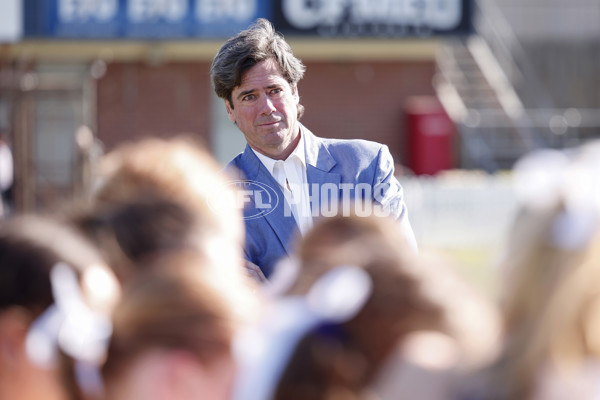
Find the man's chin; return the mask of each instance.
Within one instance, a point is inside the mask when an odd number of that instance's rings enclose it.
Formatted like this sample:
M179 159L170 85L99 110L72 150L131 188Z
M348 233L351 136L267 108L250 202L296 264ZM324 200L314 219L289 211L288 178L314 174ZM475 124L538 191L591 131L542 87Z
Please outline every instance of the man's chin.
M259 126L259 130L263 132L265 136L266 135L273 134L278 136L281 137L284 135L286 130L284 125L280 123L276 123L276 124L263 125Z
M264 132L264 138L266 143L270 146L276 146L281 144L286 136L286 131L281 129L272 129Z

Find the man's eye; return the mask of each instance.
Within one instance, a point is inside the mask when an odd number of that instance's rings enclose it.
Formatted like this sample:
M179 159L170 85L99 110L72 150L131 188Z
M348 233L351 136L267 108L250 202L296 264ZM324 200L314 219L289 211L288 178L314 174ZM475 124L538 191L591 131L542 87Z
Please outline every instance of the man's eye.
M245 96L242 99L242 101L251 101L255 99L257 97L253 94L249 94Z
M275 88L271 90L271 94L276 95L276 94L280 94L282 91L283 90L279 88Z

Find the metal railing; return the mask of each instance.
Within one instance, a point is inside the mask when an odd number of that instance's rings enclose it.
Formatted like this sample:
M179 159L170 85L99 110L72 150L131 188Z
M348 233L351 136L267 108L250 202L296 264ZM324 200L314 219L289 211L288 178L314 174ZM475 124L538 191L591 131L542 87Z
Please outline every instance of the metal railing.
M465 104L456 86L458 64L438 58L438 76L435 83L438 94L450 115L458 125L463 141L463 148L475 161L476 167L491 171L504 167L519 156L535 148L548 147L560 148L576 145L582 141L600 136L600 109L593 108L557 107L549 86L539 76L539 71L508 20L494 0L477 0L474 21L475 34L459 44L469 49L487 83L493 90L500 103L500 108Z
M483 38L490 48L497 60L499 65L512 83L521 97L526 93L535 94L529 98L531 102L525 102L525 108L543 108L547 109L556 108L547 85L538 78L538 74L528 55L510 23L494 0L477 0L476 5L475 31Z

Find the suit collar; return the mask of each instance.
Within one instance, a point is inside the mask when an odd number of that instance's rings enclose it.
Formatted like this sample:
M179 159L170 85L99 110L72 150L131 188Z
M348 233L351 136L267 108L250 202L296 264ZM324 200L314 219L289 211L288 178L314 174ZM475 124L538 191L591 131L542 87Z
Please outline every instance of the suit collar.
M304 169L306 168L305 146L304 141L304 133L301 133L299 142L293 151L284 162L288 163L294 158L301 162ZM255 149L251 149L253 152L270 173L273 174L275 164L278 160L273 159L256 151Z
M278 203L274 210L263 217L273 229L277 236L282 246L285 250L287 254L292 254L291 247L292 247L291 238L298 229L295 219L291 214L285 216L285 210L290 206L286 204L285 197L279 185L269 171L259 162L258 172L253 180L266 184L275 193L278 198ZM251 151L255 157L257 156Z
M259 173L261 165L265 167L268 172L272 174L273 168L272 164L276 161L265 156L261 156L266 160L262 162L256 151L251 148L247 143L240 161L240 168L247 172L246 179L255 180ZM319 153L319 147L320 143L319 139L308 130L302 124L298 123L301 130L301 139L297 147L292 154L298 155L302 157L302 162L305 168L310 164L308 160L316 160L312 165L314 165L317 161L317 156ZM308 150L312 151L311 155L308 154ZM307 140L311 141L310 146L307 142ZM305 146L301 149L297 148L300 146ZM310 136L308 140L306 136Z
M239 167L246 173L246 178L250 180L256 180L260 170L262 164L250 146L247 143L242 156L240 159L240 163Z
M327 172L331 170L336 165L336 161L332 156L327 148L324 144L322 139L316 136L307 128L300 124L302 135L304 136L305 146L306 164L314 167L322 171Z
M307 169L307 177L309 185L309 194L311 201L311 209L316 210L321 210L321 200L320 195L322 186L328 184L338 186L341 181L341 174L330 172L337 163L325 145L324 140L316 136L305 127L301 125L302 132L305 138L306 157ZM317 189L318 193L313 192Z
M305 156L307 168L310 165L324 172L330 171L337 163L325 145L324 147L323 139L316 136L307 128L303 125L299 123L305 146ZM253 180L257 178L262 164L250 146L247 143L245 149L240 161L240 167L247 173L247 179Z
M279 200L277 206L274 210L263 217L276 234L277 238L287 254L292 254L292 238L297 229L297 225L293 216L284 214L285 208L285 197L279 185L273 176L262 163L248 144L246 147L240 160L240 167L246 174L246 180L255 181L268 185L270 189L274 191Z
M316 136L300 123L300 128L304 137L305 151L309 189L309 193L311 197L311 207L320 209L320 197L317 193L313 197L313 190L316 183L319 190L320 185L327 184L339 185L342 177L336 173L329 172L337 163L325 145L323 139ZM284 196L274 178L264 166L249 145L247 145L240 160L240 168L246 172L246 178L269 184L283 202ZM286 253L291 254L291 238L298 229L293 216L284 216L283 203L277 209L264 217L275 232Z

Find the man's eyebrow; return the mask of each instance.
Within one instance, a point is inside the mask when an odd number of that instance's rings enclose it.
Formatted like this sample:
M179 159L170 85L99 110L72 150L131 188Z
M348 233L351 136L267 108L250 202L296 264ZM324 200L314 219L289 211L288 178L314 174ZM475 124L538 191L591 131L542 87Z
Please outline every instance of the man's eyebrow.
M258 89L250 89L240 92L236 98L239 99L243 98L243 97L256 91ZM265 87L267 88L265 89L271 89L281 87L281 84L279 83L274 83Z
M247 95L252 93L257 90L255 89L248 89L250 90L246 90L239 93L237 97L238 99L242 98Z

